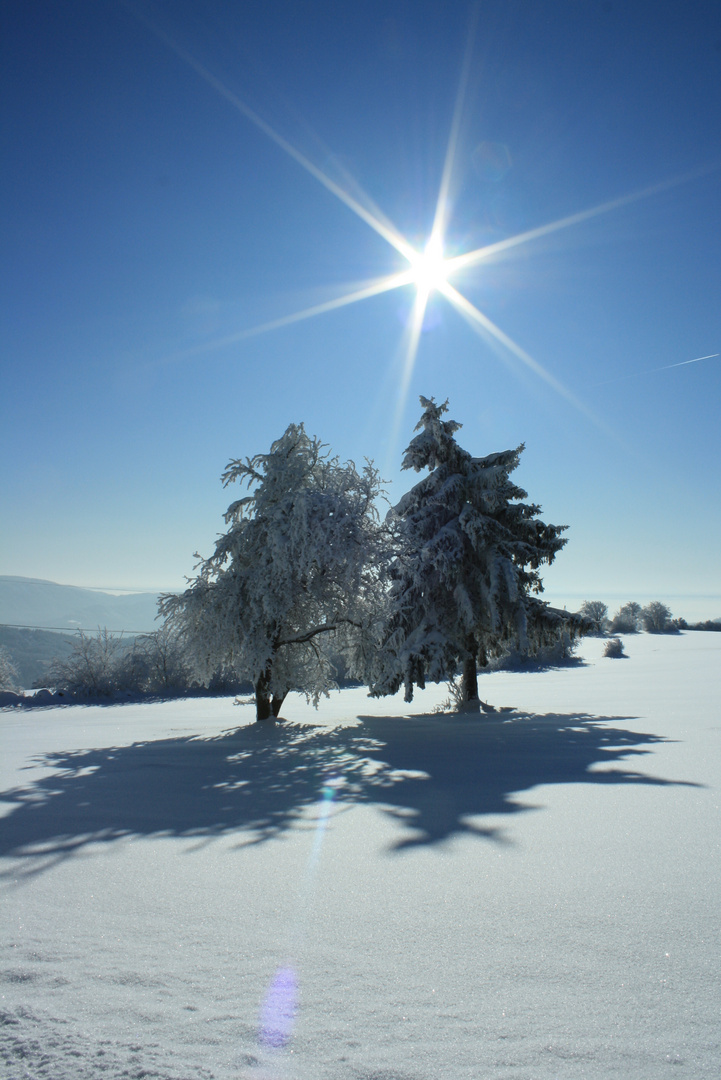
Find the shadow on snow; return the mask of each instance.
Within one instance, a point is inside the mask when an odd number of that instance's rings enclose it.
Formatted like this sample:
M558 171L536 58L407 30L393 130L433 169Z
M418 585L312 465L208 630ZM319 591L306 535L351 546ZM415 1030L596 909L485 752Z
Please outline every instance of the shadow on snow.
M28 856L27 873L41 871L92 843L106 843L124 837L215 837L236 833L243 844L262 842L294 828L314 827L310 810L333 792L338 807L361 803L379 806L397 820L402 833L394 848L436 843L462 833L500 840L499 830L467 820L479 816L517 813L531 808L516 800L519 794L540 785L569 783L669 785L683 783L649 776L619 764L627 759L650 753L648 747L666 741L659 736L624 729L618 725L632 718L506 713L491 717L424 716L411 718L361 716L357 725L334 729L300 723L250 724L213 738L176 737L118 747L51 753L36 761L54 772L28 785L0 793L0 800L13 806L2 822L0 856Z

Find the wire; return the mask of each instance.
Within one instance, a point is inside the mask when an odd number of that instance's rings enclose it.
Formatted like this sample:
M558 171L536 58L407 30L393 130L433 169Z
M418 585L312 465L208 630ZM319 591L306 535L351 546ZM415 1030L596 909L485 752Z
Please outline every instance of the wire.
M99 625L93 629L78 627L58 627L38 626L26 624L16 624L0 623L0 627L19 628L24 628L34 630L38 630L57 631L65 633L74 633L78 632L95 634L100 629ZM130 634L143 635L155 632L148 630L133 630L129 629L119 630L110 630L106 627L101 628L111 634Z

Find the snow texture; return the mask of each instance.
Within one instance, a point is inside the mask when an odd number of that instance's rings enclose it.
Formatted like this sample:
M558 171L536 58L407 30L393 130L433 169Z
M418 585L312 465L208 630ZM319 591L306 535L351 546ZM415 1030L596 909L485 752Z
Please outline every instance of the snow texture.
M433 716L444 687L419 692L412 707L345 689L313 710L298 694L287 698L284 723L255 724L252 707L224 699L2 711L2 960L2 1075L9 1080L229 1080L664 1080L715 1080L719 1075L719 948L721 728L717 710L721 634L697 632L674 636L632 635L623 640L630 659L620 664L602 658L603 640L588 638L580 646L586 665L539 673L495 672L482 675L482 695L500 710L483 716Z

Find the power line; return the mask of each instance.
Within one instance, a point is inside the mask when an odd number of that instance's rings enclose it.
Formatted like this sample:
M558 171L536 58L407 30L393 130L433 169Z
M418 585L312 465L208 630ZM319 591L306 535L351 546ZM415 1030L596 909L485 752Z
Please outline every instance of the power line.
M26 624L16 624L0 623L0 627L17 628L22 628L34 630L38 630L57 631L65 633L70 633L77 632L94 634L100 629L99 625L92 629L79 627L58 627L38 626ZM129 629L119 630L110 630L106 627L101 628L111 634L127 634L144 635L154 632L150 630L133 630Z

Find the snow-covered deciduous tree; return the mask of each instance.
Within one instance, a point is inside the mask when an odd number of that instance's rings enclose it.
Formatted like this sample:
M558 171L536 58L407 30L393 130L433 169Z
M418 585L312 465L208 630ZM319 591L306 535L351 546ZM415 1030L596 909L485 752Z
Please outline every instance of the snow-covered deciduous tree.
M598 600L592 600L590 601L584 601L580 608L580 614L589 620L593 625L592 634L604 635L607 623L608 609L606 604Z
M672 612L667 606L658 601L652 601L640 611L640 617L645 630L649 633L664 633L675 632L677 628L672 621Z
M19 683L19 677L17 669L9 653L5 648L0 646L0 690L4 690L13 691L18 689Z
M517 466L524 446L476 459L458 445L453 436L461 425L442 418L448 406L420 397L424 411L401 467L431 471L400 500L394 511L398 550L391 568L390 617L371 686L373 696L395 693L403 684L406 702L412 700L414 687L447 680L462 670L462 698L466 703L478 701L477 666L485 667L490 659L512 646L530 654L567 633L586 628L583 618L553 609L537 597L543 590L538 567L553 560L565 543L562 526L547 525L538 519L540 507L522 502L528 494L510 481L510 474Z
M610 626L610 630L612 634L625 633L637 633L641 610L641 605L632 601L621 606L612 619Z
M277 716L288 692L298 690L315 702L335 684L331 650L348 656L351 670L363 664L372 640L385 564L383 532L374 503L381 492L378 471L368 462L360 473L352 462L342 464L328 453L320 441L307 435L302 424L291 424L267 454L230 462L222 477L224 486L236 481L247 485L250 494L232 503L224 516L228 529L217 541L213 555L197 564L199 572L184 594L161 596L160 611L185 640L199 677L206 682L221 669L254 683L258 720Z

